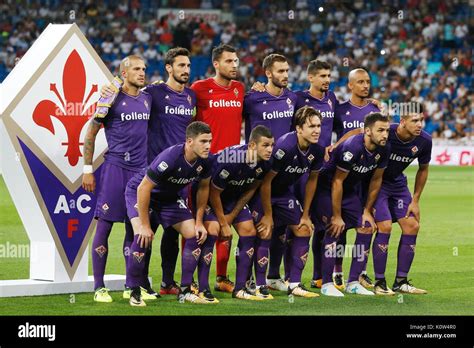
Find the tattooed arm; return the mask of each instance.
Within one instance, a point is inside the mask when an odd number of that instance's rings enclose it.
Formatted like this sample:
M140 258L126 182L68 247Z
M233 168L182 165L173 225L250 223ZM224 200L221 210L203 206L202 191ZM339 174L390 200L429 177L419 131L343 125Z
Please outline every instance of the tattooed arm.
M84 166L92 166L93 157L95 146L95 141L97 134L100 130L101 124L92 120L89 124L85 138L84 143L83 149L84 155ZM93 173L84 173L82 180L82 186L86 191L91 192L95 192L95 178Z

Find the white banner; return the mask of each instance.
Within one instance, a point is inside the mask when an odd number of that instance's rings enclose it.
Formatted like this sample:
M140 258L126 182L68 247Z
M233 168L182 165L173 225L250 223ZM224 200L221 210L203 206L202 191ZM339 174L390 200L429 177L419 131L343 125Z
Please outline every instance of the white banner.
M469 166L474 165L474 146L464 145L465 146L457 145L433 145L432 151L432 155L430 165L442 165L465 166Z

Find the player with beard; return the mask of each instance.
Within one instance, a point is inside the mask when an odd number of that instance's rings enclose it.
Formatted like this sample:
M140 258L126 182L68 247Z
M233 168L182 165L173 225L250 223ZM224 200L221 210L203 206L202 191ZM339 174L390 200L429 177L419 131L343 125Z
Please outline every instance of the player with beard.
M365 117L364 134L360 134L350 137L335 150L321 172L319 185L315 196L316 208L315 214L316 218L315 225L325 226L325 234L323 242L322 267L322 283L321 293L328 296L344 296L335 286L332 277L337 249L336 244L341 235L351 228L355 228L357 232L354 248L349 280L345 290L349 293L364 295L374 295L374 293L364 288L358 280L367 259L373 232L376 227L373 215L373 206L381 186L382 176L387 165L390 153L390 146L386 146L389 132L389 123L388 118L379 113L372 113ZM362 192L361 184L364 178L371 178L366 194Z
M104 276L108 252L108 239L114 222L125 222L126 235L124 242L124 255L126 265L128 260L127 249L133 239L133 230L127 217L124 192L128 180L147 165L146 152L148 121L150 116L151 96L146 92L140 90L145 84L145 63L140 56L131 55L123 59L119 67L120 75L124 82L123 86L106 116L96 114L88 127L84 142L84 172L82 180L82 187L89 192L94 192L96 188L95 178L92 169L95 139L101 127L104 126L108 146L98 186L97 203L94 216L98 221L92 245L92 256L95 294L94 301L108 303L113 301L104 283ZM150 295L148 299L156 299L155 295Z
M400 124L391 124L388 140L391 147L391 153L389 162L384 174L381 189L374 206L375 210L375 220L377 224L377 231L372 248L375 277L374 292L378 295L391 295L395 293L387 287L385 277L389 241L392 228L392 222L398 222L402 231L402 235L398 248L396 277L392 290L404 293L417 294L427 294L426 290L416 288L406 279L414 258L416 241L420 226L420 214L419 201L428 177L428 170L431 157L432 141L430 135L422 130L423 110L422 103L410 103L408 112L401 115ZM407 179L403 172L414 159L418 159L419 167L416 175L413 198L408 188ZM334 146L336 147L348 137L363 131L363 129L350 131Z
M148 165L160 153L166 148L181 142L185 140L186 127L191 123L195 115L196 98L194 92L185 85L189 80L191 63L188 49L177 47L166 51L164 62L168 77L167 83L154 83L143 89L152 96L151 111L151 118L148 125ZM174 280L174 275L179 249L179 234L170 226L164 230L160 247L162 258L162 267L163 277L159 294L164 295L171 294L176 296L179 292L179 287ZM148 271L151 254L150 252L145 260L146 268L144 283L149 285L145 288L152 290L148 280ZM113 93L112 86L102 88L101 94L105 97ZM152 229L156 232L158 225L153 215L151 222ZM128 299L130 295L129 289L124 292L124 298ZM154 291L149 292L156 295Z
M221 44L212 50L212 63L216 73L214 77L192 83L191 89L196 93L197 103L197 111L196 120L207 123L210 127L214 138L211 147L211 152L216 153L226 147L239 144L241 135L243 102L245 91L244 85L236 80L238 72L239 60L237 56L236 49L229 45ZM216 279L215 290L232 293L234 285L227 275L227 266L229 259L232 239L224 240L220 238L216 241Z
M381 105L373 103L373 100L369 98L371 83L369 73L364 69L358 68L350 71L348 77L348 87L351 92L350 100L341 103L336 106L334 117L334 129L338 139L351 130L364 127L364 118L368 113L380 112ZM335 285L338 289L343 290L345 285L342 269L343 260L344 250L346 242L346 233L343 233L338 242L338 249L340 253L337 257L333 277ZM367 288L373 288L373 283L366 271L365 265L359 280L362 285ZM313 282L317 282L318 276L318 272L316 268L313 277ZM362 192L367 192L368 178L362 186L365 186ZM320 232L315 235L322 237ZM315 262L315 266L320 265Z

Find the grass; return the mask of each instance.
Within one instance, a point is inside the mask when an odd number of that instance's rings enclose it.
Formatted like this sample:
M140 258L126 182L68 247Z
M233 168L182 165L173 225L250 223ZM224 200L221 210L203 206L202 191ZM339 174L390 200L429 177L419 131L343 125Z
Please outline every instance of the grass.
M0 315L470 315L474 314L472 303L474 292L474 172L472 167L431 167L428 182L422 197L422 225L417 244L416 255L410 275L415 284L430 291L427 296L403 295L388 297L367 297L348 295L343 298L322 297L314 299L295 298L292 303L284 293L273 293L275 300L258 303L232 299L229 294L215 293L221 304L204 306L177 303L175 296L166 296L154 302L148 302L146 308L131 308L127 301L121 299L121 292L113 292L114 303L100 304L93 302L91 293L28 297L9 299L0 297ZM28 238L4 183L0 177L0 244L28 244ZM117 224L112 232L109 244L110 249L107 273L124 274L124 262L121 252L123 225ZM0 258L0 279L26 279L29 273L29 260L25 258ZM399 227L395 225L392 233L387 270L387 280L390 286L393 280L396 264L396 251L400 235ZM150 273L156 285L161 281L159 246L160 238L156 238ZM303 276L304 283L309 286L312 270L312 255L308 260ZM412 188L416 168L409 168L407 174ZM228 271L233 279L235 273L235 260L231 259ZM344 262L344 271L347 276L351 262L347 257ZM353 242L355 235L352 230L348 236L348 244ZM215 276L214 263L211 272L211 285ZM371 257L368 267L370 275L373 269ZM178 263L176 280L179 280L180 265ZM91 261L88 267L92 275ZM234 239L233 250L236 244Z

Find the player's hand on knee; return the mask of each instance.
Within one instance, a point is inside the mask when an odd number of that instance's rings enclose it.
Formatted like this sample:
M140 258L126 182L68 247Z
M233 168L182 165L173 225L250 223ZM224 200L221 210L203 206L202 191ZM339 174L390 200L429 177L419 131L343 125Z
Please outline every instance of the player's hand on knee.
M413 214L417 222L420 222L420 211L419 206L417 202L412 201L408 207L407 212L405 218L409 218L411 213L412 214Z
M372 233L376 231L377 227L374 219L372 213L365 209L364 210L362 217L362 227L364 227L365 228L367 223L370 224L370 232Z
M201 224L196 224L195 227L195 234L197 241L199 245L203 244L207 238L207 233L208 235L206 228Z
M329 225L329 234L336 238L344 231L345 227L345 223L341 217L332 216L331 219L331 221Z
M151 244L154 238L154 234L150 227L140 226L138 233L138 237L137 242L141 248L147 248L152 245Z
M88 192L92 192L92 194L95 190L95 184L96 186L95 179L95 178L93 173L89 173L87 174L83 174L82 181L82 188Z
M257 81L252 85L251 89L255 91L261 92L265 92L265 87L264 83L260 82L261 81Z
M220 231L219 236L221 240L230 240L232 236L232 231L230 225L226 224L227 225L222 225Z
M299 230L304 227L307 227L310 233L312 233L314 229L314 227L311 220L309 216L302 216L300 220L300 222L298 226L298 230Z
M113 85L112 84L101 86L100 95L102 98L106 98L112 96L114 94L114 90L111 86Z
M224 216L227 224L230 226L232 225L234 219L232 215L230 214L228 214Z
M330 157L330 155L335 148L335 146L334 145L330 145L326 147L325 150L324 160L325 162L329 161Z
M273 217L264 215L260 221L256 226L257 227L257 231L262 239L267 239L271 234L271 232L273 228Z

